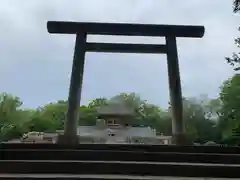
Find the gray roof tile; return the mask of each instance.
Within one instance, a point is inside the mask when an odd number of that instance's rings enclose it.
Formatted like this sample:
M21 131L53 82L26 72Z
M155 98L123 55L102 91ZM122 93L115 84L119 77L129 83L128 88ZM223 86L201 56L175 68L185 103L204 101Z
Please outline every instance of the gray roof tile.
M115 114L120 115L132 115L134 113L134 109L132 108L127 107L125 104L121 103L111 103L111 104L103 106L102 106L98 108L97 109L98 114L105 115L114 115L112 114L117 115Z

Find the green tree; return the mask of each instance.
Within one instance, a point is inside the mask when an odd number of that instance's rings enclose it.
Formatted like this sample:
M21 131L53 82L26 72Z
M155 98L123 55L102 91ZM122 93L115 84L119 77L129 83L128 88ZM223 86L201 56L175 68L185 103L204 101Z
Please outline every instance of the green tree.
M88 106L90 108L96 108L101 106L106 105L108 104L108 100L105 98L98 98L94 100L89 103Z
M20 98L7 93L1 93L0 96L0 139L4 140L6 139L10 139L19 137L21 133L25 130L26 130L23 125L24 125L24 122L28 121L30 117L28 111L20 109L22 104Z
M96 108L97 107L100 106L96 104L95 105L92 106L92 105L89 107L85 106L81 106L80 109L80 114L79 125L84 125L91 126L96 124L96 117L97 115ZM96 105L96 107L94 106Z
M67 106L68 108L67 102L63 101L58 101L55 103L50 103L46 105L43 107L37 109L32 115L31 122L30 120L27 124L28 128L32 131L37 131L42 132L43 131L53 132L60 129L63 129L64 121L66 118L67 110Z
M19 113L21 113L21 111L19 111L19 109L22 104L19 97L12 96L12 95L7 93L4 93L0 94L0 124L9 123L17 123L17 121L16 117L18 117Z
M240 0L234 0L233 4L233 8L234 12L236 12L240 11Z
M221 88L220 97L221 103L222 101L221 118L219 124L220 127L222 128L223 138L226 139L233 137L235 132L234 131L240 132L239 130L240 126L240 75L238 74L232 77L224 82Z
M240 70L240 52L234 52L232 55L232 57L226 57L227 62L232 66L236 67L233 69L237 71ZM240 12L240 0L234 0L233 5L233 11L236 13ZM240 47L240 37L236 37L238 38L235 38L235 43L239 49ZM238 27L238 31L240 32L240 27Z
M209 113L208 109L210 105L211 100L209 100L205 98L203 100L200 96L200 98L183 98L183 118L185 122L185 127L186 133L189 138L194 141L197 141L203 143L207 141L218 141L220 137L216 134L217 132L216 125L216 121L212 120L211 115L209 115Z

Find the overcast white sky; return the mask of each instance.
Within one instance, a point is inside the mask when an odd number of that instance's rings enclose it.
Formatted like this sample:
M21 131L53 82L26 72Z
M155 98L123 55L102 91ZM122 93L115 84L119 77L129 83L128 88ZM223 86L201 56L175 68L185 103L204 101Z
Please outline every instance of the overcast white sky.
M183 96L197 96L201 94L207 94L211 97L216 97L219 91L219 87L222 82L233 74L232 69L224 62L224 57L231 54L235 48L233 40L236 35L240 17L232 13L231 0L137 0L20 0L1 0L0 9L0 92L8 92L21 97L24 102L24 107L33 108L56 100L67 99L72 61L73 50L75 37L71 35L51 35L47 33L46 24L47 20L58 20L104 22L121 22L165 24L188 24L205 26L205 35L203 39L178 39L180 66L183 92ZM121 92L135 92L140 94L143 99L166 108L169 99L166 57L162 55L116 54L87 53L82 96L82 104L101 96L109 97ZM159 38L97 37L91 37L91 40L123 42L148 42L161 43L165 41Z

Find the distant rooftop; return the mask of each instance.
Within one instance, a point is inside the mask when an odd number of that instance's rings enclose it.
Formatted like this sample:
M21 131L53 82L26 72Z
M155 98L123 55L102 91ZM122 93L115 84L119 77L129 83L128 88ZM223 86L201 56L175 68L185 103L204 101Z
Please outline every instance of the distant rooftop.
M128 106L124 104L126 103L121 102L117 102L113 101L115 102L111 102L107 105L102 106L98 108L97 109L98 114L101 115L115 115L126 116L133 115L134 113L134 109L129 107L126 107Z

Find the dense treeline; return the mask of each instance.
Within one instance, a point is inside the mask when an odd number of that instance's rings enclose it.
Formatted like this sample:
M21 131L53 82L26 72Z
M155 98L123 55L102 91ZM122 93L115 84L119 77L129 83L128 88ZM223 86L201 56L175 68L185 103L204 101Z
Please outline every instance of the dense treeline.
M201 96L196 98L183 98L184 115L185 127L187 136L194 141L203 143L207 141L211 141L222 142L230 144L236 144L240 143L240 138L238 138L237 133L240 132L240 75L236 75L223 83L220 89L219 97L216 99L209 99L206 97ZM29 131L52 132L63 128L67 110L67 101L62 100L34 109L21 109L22 102L21 102L20 98L7 93L0 93L0 140L7 140L20 137L24 133ZM133 93L127 94L123 93L109 99L103 98L95 99L86 106L79 107L80 115L79 125L95 125L96 117L96 107L107 104L112 100L118 100L123 101L128 105L134 107L136 110L136 115L134 120L135 125L147 125L155 128L157 132L167 135L171 135L171 122L170 107L167 109L163 109L147 102L147 101L141 99L137 94Z

